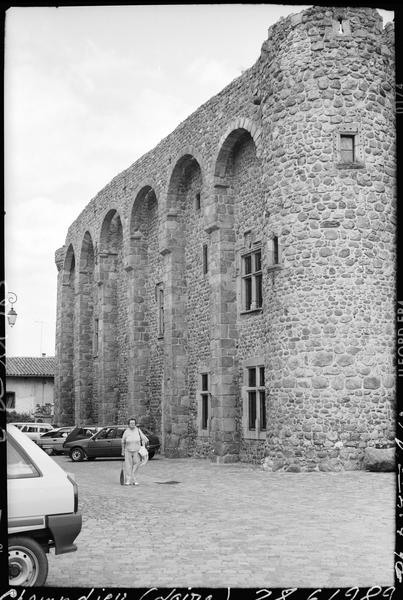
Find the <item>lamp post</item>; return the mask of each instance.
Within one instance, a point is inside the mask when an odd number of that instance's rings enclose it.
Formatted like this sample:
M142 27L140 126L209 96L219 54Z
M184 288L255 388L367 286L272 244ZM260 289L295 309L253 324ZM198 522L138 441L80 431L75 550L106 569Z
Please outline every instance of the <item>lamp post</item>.
M11 308L7 314L7 319L10 326L13 327L16 321L17 315L16 311L14 310L13 305L17 300L17 295L13 292L8 292L8 301L11 305Z

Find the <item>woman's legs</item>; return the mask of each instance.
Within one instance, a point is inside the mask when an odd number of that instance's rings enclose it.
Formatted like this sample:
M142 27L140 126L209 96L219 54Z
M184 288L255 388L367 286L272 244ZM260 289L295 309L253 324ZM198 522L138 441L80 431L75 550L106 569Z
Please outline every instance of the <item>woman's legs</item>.
M124 472L125 474L125 484L130 484L132 480L133 461L133 457L135 453L125 450Z
M137 483L136 476L137 471L140 465L140 457L138 453L136 452L133 457L132 477L132 482L136 484Z

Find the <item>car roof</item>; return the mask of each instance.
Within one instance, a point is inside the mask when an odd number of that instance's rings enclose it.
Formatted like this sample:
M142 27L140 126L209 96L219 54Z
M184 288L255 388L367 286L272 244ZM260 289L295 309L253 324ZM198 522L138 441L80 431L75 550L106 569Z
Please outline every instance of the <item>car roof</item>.
M38 422L12 422L14 423L9 423L15 426L21 425L25 425L42 426L49 427L50 429L54 428L48 423Z

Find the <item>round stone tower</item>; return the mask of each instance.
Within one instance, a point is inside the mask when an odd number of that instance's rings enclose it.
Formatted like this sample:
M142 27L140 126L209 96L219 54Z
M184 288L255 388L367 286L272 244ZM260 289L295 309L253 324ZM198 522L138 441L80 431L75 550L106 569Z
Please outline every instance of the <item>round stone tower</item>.
M395 274L395 138L393 25L389 24L383 30L381 17L375 9L314 7L281 21L270 29L268 39L262 47L260 85L265 173L263 177L266 212L266 242L269 259L264 284L266 308L266 350L268 405L267 464L273 468L334 470L360 468L365 446L385 447L391 445L394 434L394 329L393 325Z

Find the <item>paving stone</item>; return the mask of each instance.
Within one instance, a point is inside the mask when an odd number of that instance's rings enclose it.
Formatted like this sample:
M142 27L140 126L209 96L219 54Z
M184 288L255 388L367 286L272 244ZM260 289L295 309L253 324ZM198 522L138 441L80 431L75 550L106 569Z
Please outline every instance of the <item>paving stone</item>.
M78 552L59 556L49 555L48 586L109 587L197 587L343 587L355 585L362 587L393 585L394 517L394 475L390 473L347 472L335 473L269 473L256 466L242 463L217 465L203 459L167 459L158 455L139 472L140 486L124 487L119 484L120 460L97 460L93 462L72 463L66 456L54 459L67 471L74 473L79 487L79 507L83 515L83 528L77 540ZM159 485L155 482L178 480L178 485Z

